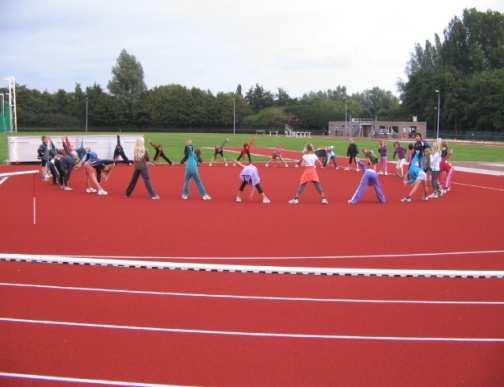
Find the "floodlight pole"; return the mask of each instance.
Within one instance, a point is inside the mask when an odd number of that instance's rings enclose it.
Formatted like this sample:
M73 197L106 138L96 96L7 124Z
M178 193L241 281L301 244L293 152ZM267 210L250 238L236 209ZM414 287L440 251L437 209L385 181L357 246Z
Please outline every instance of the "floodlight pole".
M88 97L86 94L85 101L85 131L87 134L88 128Z
M440 90L436 89L435 91L437 95L438 99L437 104L437 124L436 137L438 140L439 136L440 118Z
M235 95L233 95L233 135L236 135L236 106Z
M345 98L345 136L349 135L348 134L347 129L347 116L348 118L347 113L347 101Z
M5 97L3 93L0 93L1 102L2 106L2 117L3 117L5 112L4 109L4 101Z
M4 78L4 80L8 81L9 103L9 107L10 125L11 125L10 132L14 131L17 132L17 114L16 99L15 80L14 76Z

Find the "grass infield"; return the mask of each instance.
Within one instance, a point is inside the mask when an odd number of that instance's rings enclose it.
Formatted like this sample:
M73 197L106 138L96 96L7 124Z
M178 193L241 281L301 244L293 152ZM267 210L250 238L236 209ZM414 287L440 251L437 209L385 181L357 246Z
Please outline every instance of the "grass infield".
M184 133L142 132L146 140L146 145L149 141L162 144L165 152L173 161L178 162L182 157L184 144L187 139L192 139L195 146L201 148L204 161L210 161L213 155L213 147L222 143L226 138L230 140L226 146L238 147L252 138L256 139L255 145L259 147L273 147L281 145L290 150L301 150L308 141L318 147L334 145L337 156L345 156L348 143L348 139L323 136L315 136L311 138L294 138L290 137L242 134ZM447 141L454 152L452 160L457 161L475 161L504 162L504 145L470 144L458 143ZM378 140L362 139L358 138L356 142L360 149L365 148L371 148L377 152ZM0 159L3 164L7 158L7 134L0 134ZM40 135L47 134L53 137L62 136L66 134L75 135L82 135L82 132L73 132L69 133L59 132L41 132L22 132L17 135ZM236 157L236 153L225 152L225 157L231 159ZM389 160L393 153L392 139L389 143ZM153 153L152 148L147 145L150 153ZM267 158L257 157L256 160L263 160ZM96 132L95 134L106 134L103 132Z

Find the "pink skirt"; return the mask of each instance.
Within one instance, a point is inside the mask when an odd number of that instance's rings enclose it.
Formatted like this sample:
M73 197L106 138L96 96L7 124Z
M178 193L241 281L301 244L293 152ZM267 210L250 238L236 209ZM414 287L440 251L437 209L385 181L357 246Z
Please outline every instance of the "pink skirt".
M304 171L301 177L300 182L302 184L309 182L319 182L319 177L318 175L315 167L305 167Z

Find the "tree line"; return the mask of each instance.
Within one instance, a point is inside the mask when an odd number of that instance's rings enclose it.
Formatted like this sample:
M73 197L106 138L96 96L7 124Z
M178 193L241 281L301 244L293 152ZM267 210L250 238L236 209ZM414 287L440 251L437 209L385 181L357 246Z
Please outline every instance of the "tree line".
M36 91L22 85L17 86L18 120L21 127L56 127L64 129L83 129L88 105L88 128L105 128L183 130L231 129L236 122L237 128L264 128L281 129L288 125L293 128L320 131L326 130L328 121L356 117L383 120L409 120L416 115L419 121L426 121L430 130L436 127L438 89L441 103L441 126L443 130L464 131L482 130L489 131L504 131L504 14L492 11L480 12L475 9L464 10L462 18L454 17L444 32L443 40L435 34L434 42L427 41L424 46L416 45L407 66L407 79L399 83L400 99L389 91L375 87L359 93L348 94L345 85L322 91L313 91L296 98L291 97L286 90L280 88L271 92L258 83L244 93L240 84L234 92L214 93L194 87L190 88L175 84L158 86L148 89L145 84L142 64L124 49L119 55L106 90L97 84L83 89L79 83L71 93L61 89L53 93Z
M419 119L427 121L432 128L436 124L437 116L437 91L438 89L441 105L440 125L445 129L457 132L478 131L504 131L504 13L491 11L480 12L475 9L465 9L461 18L457 17L453 18L444 32L443 40L436 34L433 42L427 40L423 46L417 43L407 67L407 81L400 83L401 97L404 110L417 113Z

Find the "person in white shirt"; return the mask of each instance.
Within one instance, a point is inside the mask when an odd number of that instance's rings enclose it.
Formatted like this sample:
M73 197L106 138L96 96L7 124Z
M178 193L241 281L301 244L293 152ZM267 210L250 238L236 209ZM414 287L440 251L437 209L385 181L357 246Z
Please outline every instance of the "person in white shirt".
M314 148L312 144L307 144L304 149L303 155L297 164L304 167L304 170L300 180L300 184L294 198L289 200L289 204L299 204L299 198L303 193L305 189L308 182L312 182L319 193L321 197L321 202L324 204L329 204L325 196L323 188L316 170L316 165L322 166L320 161L314 152Z
M437 198L441 196L441 191L439 183L440 169L441 159L442 161L441 152L441 145L439 141L435 141L431 148L432 152L430 156L431 172L431 181L433 192L429 196L429 198Z

